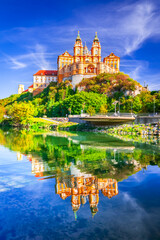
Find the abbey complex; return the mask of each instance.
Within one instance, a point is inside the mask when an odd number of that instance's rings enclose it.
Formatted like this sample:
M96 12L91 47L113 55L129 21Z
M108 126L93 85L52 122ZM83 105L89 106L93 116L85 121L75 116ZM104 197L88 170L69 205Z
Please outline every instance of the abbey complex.
M83 46L81 38L79 32L76 38L73 51L73 56L66 51L62 54L58 56L57 63L57 70L40 70L33 75L33 83L28 89L24 91L24 85L20 84L18 89L18 93L27 92L27 91L31 92L35 95L41 92L48 86L50 82L54 81L55 82L61 82L66 80L70 80L74 88L79 83L80 83L83 78L90 78L102 73L115 73L119 72L120 58L113 53L106 57L102 61L101 56L101 47L99 39L96 32L93 42L92 47L90 52L87 47L87 45Z

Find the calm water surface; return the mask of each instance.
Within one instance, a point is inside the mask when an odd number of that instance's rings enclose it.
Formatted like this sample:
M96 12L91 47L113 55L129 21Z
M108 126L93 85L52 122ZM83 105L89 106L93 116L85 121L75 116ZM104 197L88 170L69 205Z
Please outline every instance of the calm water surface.
M152 240L160 239L160 149L158 144L151 145L143 143L135 143L100 134L88 133L59 133L31 134L24 131L18 132L4 132L0 131L0 239L24 240L71 239L93 239Z

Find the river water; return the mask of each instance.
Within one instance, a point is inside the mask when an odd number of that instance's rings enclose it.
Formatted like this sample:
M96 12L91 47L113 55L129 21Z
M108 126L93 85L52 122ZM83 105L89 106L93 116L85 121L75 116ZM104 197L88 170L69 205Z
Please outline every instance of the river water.
M155 140L153 145L143 142L124 141L115 137L102 134L90 133L67 133L63 132L41 133L32 133L24 131L0 131L0 239L24 240L73 239L84 239L141 240L156 240L160 239L160 152L159 144Z

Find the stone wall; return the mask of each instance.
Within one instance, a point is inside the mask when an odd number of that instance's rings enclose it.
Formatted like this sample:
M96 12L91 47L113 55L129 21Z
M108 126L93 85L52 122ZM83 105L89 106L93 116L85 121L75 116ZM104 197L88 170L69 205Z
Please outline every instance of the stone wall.
M156 115L152 116L137 116L135 120L135 124L149 124L156 123L160 122L160 115Z

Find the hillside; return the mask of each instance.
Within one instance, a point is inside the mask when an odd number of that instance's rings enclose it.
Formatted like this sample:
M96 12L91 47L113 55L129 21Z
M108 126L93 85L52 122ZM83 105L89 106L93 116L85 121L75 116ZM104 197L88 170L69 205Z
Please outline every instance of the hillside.
M112 112L114 111L115 105L113 104L116 100L120 101L120 112L131 112L131 107L133 112L137 113L144 112L149 112L153 113L154 103L155 101L155 113L160 111L160 92L150 92L145 89L136 81L132 79L127 75L123 73L118 73L116 74L101 74L96 77L88 79L83 79L77 87L78 88L74 91L70 82L71 81L67 81L60 83L51 82L49 86L42 92L34 97L30 92L25 93L12 95L10 97L0 100L0 122L3 118L3 115L6 114L12 118L13 114L19 113L23 112L23 121L26 115L25 110L29 117L39 117L46 115L49 117L56 117L65 116L69 114L80 114L82 111L90 114ZM117 110L119 104L117 102ZM135 93L139 95L134 96Z
M146 89L140 85L141 84L129 77L131 76L128 75L120 72L118 73L112 74L108 73L104 73L99 75L98 76L87 79L87 78L82 80L77 86L80 89L87 92L94 92L102 94L106 94L108 96L112 96L117 92L121 93L127 96L128 95L136 95L142 91L146 91Z

